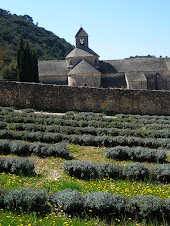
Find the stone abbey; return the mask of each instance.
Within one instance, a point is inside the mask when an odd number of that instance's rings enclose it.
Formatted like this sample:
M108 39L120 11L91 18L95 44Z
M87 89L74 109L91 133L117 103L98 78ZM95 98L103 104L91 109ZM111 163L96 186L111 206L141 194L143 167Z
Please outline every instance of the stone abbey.
M50 84L63 85L74 86L72 87L84 86L102 88L117 88L138 89L161 90L170 90L170 58L157 58L153 57L145 58L133 58L118 60L99 60L99 56L93 50L89 48L88 41L88 35L81 26L75 37L76 47L66 56L65 60L57 60L39 61L39 76L40 82Z

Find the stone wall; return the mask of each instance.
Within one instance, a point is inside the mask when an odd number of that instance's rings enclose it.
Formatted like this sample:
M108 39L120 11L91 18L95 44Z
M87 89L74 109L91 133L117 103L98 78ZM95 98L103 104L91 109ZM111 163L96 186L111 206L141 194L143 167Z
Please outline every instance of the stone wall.
M0 105L15 106L25 108L35 108L45 110L68 111L76 110L79 111L92 111L96 112L109 111L116 113L148 114L170 115L170 91L154 91L138 90L116 89L106 89L79 87L60 86L30 83L7 82L0 81Z
M170 73L169 71L167 72L145 72L145 75L147 79L147 89L152 90L170 90Z

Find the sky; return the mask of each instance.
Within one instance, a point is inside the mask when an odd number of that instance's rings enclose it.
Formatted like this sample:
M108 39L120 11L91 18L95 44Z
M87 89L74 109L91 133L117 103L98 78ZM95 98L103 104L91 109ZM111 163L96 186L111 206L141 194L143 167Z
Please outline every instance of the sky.
M14 0L1 0L0 4L0 8L11 12L11 14L23 15L27 14L33 18L35 25L38 21L38 27L43 27L47 30L51 31L58 36L75 45L75 35L81 26L82 26L89 36L89 47L95 51L99 55L101 60L108 60L128 58L128 57L133 56L153 55L157 57L170 57L170 0Z

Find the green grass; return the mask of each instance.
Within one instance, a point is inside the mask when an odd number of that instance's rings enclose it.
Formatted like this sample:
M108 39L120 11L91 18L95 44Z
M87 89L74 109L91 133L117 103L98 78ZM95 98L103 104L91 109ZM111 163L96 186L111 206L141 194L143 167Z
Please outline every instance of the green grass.
M49 214L42 218L41 216L37 215L34 213L26 214L28 213L15 213L8 211L0 210L0 226L48 226L46 225L53 226L64 226L62 225L69 226L95 226L93 225L101 226L105 226L106 224L106 220L104 219L102 220L97 217L96 218L88 216L86 216L83 218L77 217L73 217L69 215L63 213L59 213L58 215L53 214ZM148 225L153 226L164 225L164 226L169 224L166 222L149 221L143 220L139 222L137 220L133 220L130 218L126 219L122 219L114 218L110 224L112 226L118 225L121 226L144 226Z

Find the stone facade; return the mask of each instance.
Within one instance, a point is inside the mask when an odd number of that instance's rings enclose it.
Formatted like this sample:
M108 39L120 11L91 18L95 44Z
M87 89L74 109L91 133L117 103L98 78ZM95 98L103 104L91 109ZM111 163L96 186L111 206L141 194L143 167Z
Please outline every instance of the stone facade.
M103 112L124 113L139 114L162 115L170 115L170 91L157 91L139 90L117 89L99 88L77 87L50 85L32 83L28 83L10 82L0 81L0 106L16 106L22 108L32 108L45 110L66 111L84 111Z
M67 55L65 60L61 61L54 60L52 61L39 61L39 77L41 82L45 83L61 85L78 86L85 86L105 88L108 87L117 88L138 89L161 90L170 90L170 58L134 58L119 60L114 60L100 61L98 55L94 51L89 48L88 43L88 35L83 28L80 28L75 37L76 45L75 49L73 50ZM87 68L83 68L81 62L85 61L89 64L86 64ZM76 70L76 75L74 69L78 67L79 70ZM98 73L94 73L94 69L96 69ZM85 72L84 69L88 69ZM96 82L93 80L96 79Z

